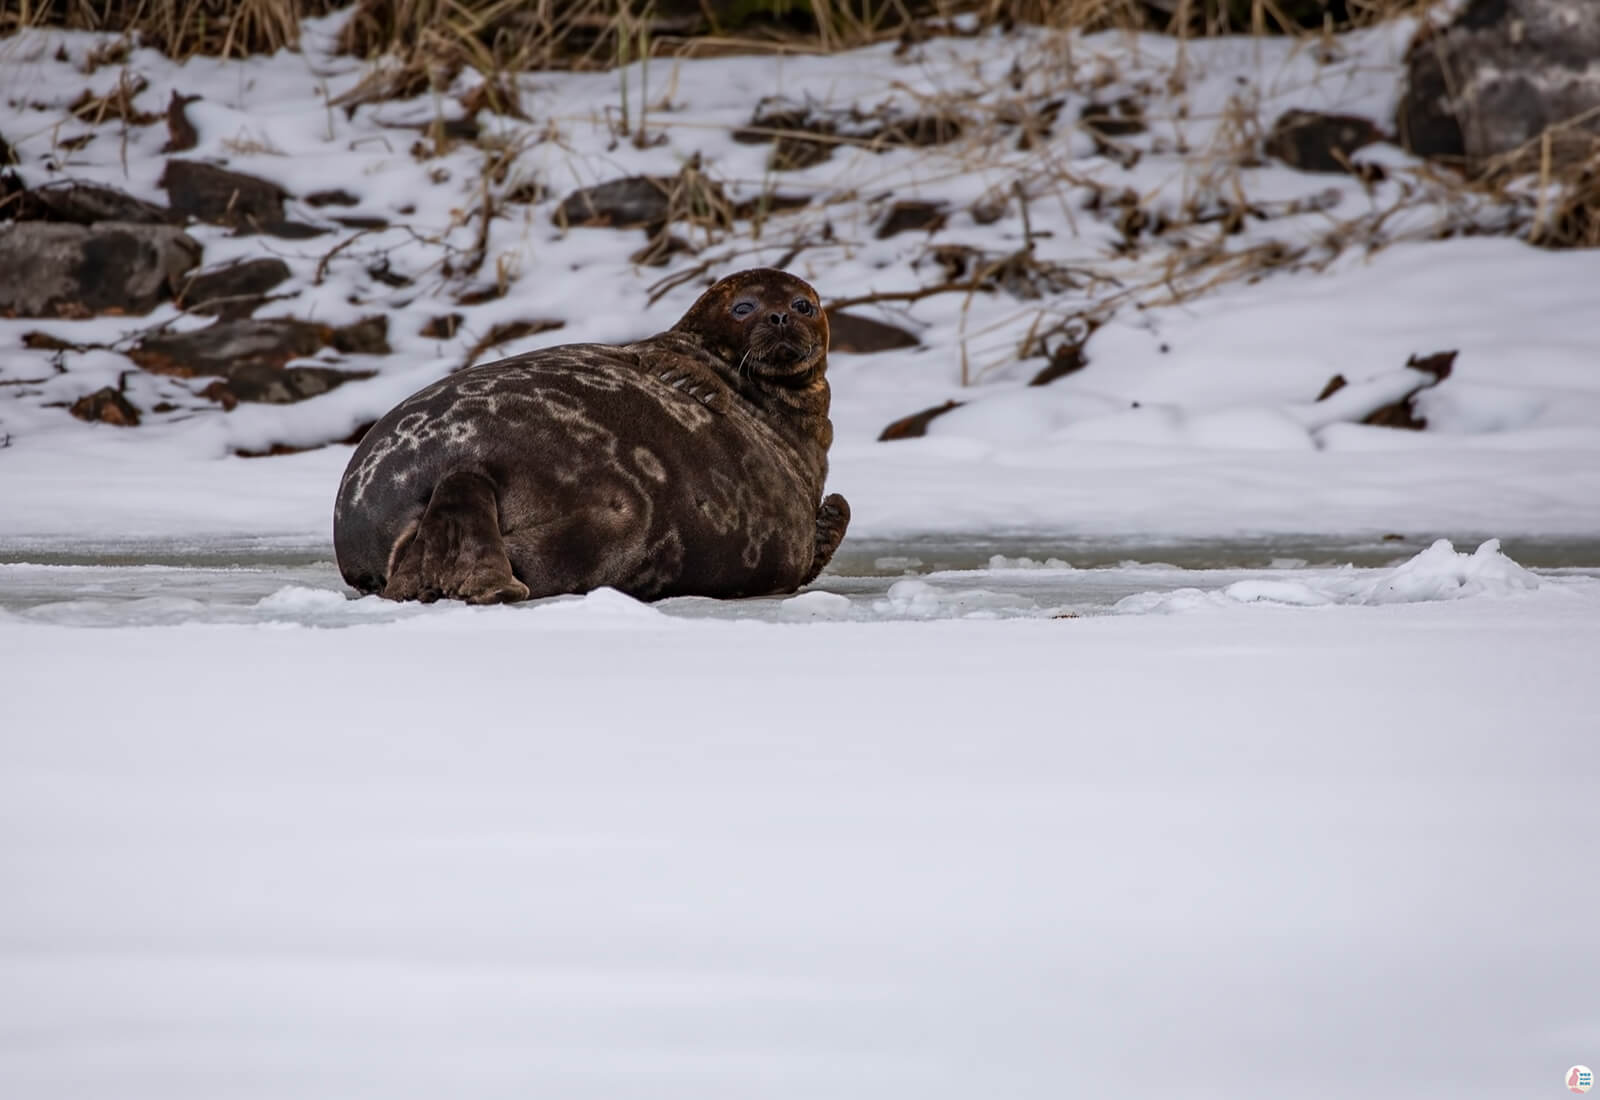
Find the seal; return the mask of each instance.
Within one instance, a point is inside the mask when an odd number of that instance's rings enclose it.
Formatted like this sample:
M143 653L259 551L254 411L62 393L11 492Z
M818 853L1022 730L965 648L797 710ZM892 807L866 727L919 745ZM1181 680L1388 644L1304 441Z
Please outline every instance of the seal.
M812 581L830 559L848 527L849 505L838 493L822 498L832 433L827 367L828 321L815 291L804 281L777 269L750 269L712 284L669 331L626 345L578 344L547 348L460 371L420 390L385 415L363 437L344 473L335 504L334 541L339 570L351 587L397 600L453 598L475 603L509 602L611 586L645 601L684 594L728 598L790 592Z

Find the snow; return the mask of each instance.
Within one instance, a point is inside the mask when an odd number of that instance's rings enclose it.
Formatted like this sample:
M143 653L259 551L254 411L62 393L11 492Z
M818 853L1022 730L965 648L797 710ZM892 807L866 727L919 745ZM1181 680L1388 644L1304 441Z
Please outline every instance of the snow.
M296 406L219 409L197 396L203 383L133 371L123 352L141 329L204 323L174 310L77 322L0 320L0 1097L192 1098L1015 1098L1500 1097L1548 1087L1595 1042L1600 752L1600 375L1600 252L1545 252L1494 232L1513 212L1450 192L1395 147L1364 149L1386 181L1300 174L1229 151L1293 106L1391 118L1410 21L1314 42L996 33L830 57L732 57L520 78L528 121L479 116L486 134L519 154L498 180L470 144L418 159L416 127L457 111L467 83L411 101L339 106L367 70L326 50L338 16L310 22L306 52L227 63L131 53L145 111L188 93L201 157L307 192L343 187L392 229L297 242L194 227L210 265L272 249L296 274L261 316L388 320L393 356L321 358L377 374ZM330 560L331 504L348 446L253 460L235 452L336 440L457 365L495 323L549 318L566 324L490 352L641 337L670 325L711 275L784 258L831 300L940 282L935 246L1015 251L1072 281L1035 299L1003 291L855 307L917 333L920 348L831 358L836 434L829 485L852 501L852 531L816 586L788 597L641 603L609 590L506 608L354 600ZM162 127L102 128L80 149L69 102L116 86L120 69L80 70L97 37L26 32L0 43L0 125L31 183L73 175L160 200ZM983 112L1061 98L1055 132L1020 150L1015 127L977 126L948 148L878 152L846 146L824 165L780 174L728 133L774 92L831 106L920 103L943 94ZM549 214L569 189L633 173L671 174L695 155L735 199L803 193L814 205L727 233L700 229L663 270L635 266L641 233L555 226ZM1126 190L1166 218L1251 204L1239 234L1192 227L1124 253L1115 210L1089 201ZM1038 388L1028 336L1093 316L1084 369ZM1128 94L1144 102L1151 128L1104 154L1071 119ZM1455 350L1454 373L1416 398L1422 433L1355 422L1430 379L1407 359ZM84 425L60 407L124 374L142 426ZM478 283L506 280L506 297L457 304L485 186L500 199ZM944 229L877 238L888 201L916 197L950 205ZM1185 263L1214 245L1233 256L1276 245L1300 258L1255 276ZM877 443L889 421L954 399L923 439ZM1029 203L981 226L967 207L1017 186ZM47 355L21 346L33 330L101 348ZM657 144L616 132L623 97ZM423 338L426 320L461 312L456 337ZM710 270L652 298L651 286L705 260ZM392 288L367 272L380 261L414 282ZM328 211L290 201L291 218L325 225ZM522 183L548 190L532 205L505 199Z
M368 75L360 63L327 52L340 15L311 22L304 54L180 65L136 49L125 66L150 82L136 103L157 112L173 90L204 96L189 108L201 142L189 155L276 180L295 196L337 186L358 197L351 209L289 204L291 217L337 230L306 242L233 236L221 228L192 226L210 264L271 249L296 272L261 316L305 316L336 324L384 314L395 355L320 357L378 375L294 406L245 405L227 414L194 393L205 384L131 371L121 351L143 327L206 323L163 306L148 318L0 322L1 541L264 536L327 541L331 493L350 451L338 445L260 465L233 453L338 440L456 365L495 324L535 318L565 324L486 353L493 356L561 342L631 340L670 325L712 276L785 258L830 300L941 282L933 249L956 245L999 256L1032 243L1031 260L1068 274L1072 287L1031 299L1002 291L855 308L915 331L923 346L867 356L835 354L833 487L851 499L858 537L1006 532L1191 537L1400 533L1479 540L1512 531L1549 536L1600 535L1600 382L1591 366L1600 331L1590 289L1600 281L1600 253L1545 251L1491 232L1508 209L1441 189L1430 171L1390 146L1362 151L1390 173L1381 183L1297 172L1235 153L1242 135L1296 106L1391 117L1409 20L1306 47L1291 41L994 32L833 56L658 61L625 74L529 74L519 81L528 121L481 114L488 150L465 143L425 160L412 155L417 126L454 113L474 78L415 100L333 107ZM6 42L0 128L21 152L25 179L92 178L159 201L163 127L132 127L67 151L58 142L83 129L66 108L81 90L114 88L122 70L80 71L96 37L31 31ZM1016 126L977 125L948 147L877 152L845 145L830 161L799 172L769 172L766 147L731 140L758 98L777 93L831 107L920 104L945 94L982 116L1062 100L1053 134L1019 150ZM673 174L692 157L737 200L773 193L813 197L813 205L726 233L683 229L695 250L656 270L631 263L643 233L556 226L550 214L569 189L633 173ZM1153 217L1219 210L1242 195L1256 212L1231 236L1204 221L1123 251L1112 198L1136 193ZM1353 424L1384 394L1402 395L1416 382L1408 357L1458 350L1453 376L1416 398L1429 430L1416 433ZM1044 388L1025 385L1045 360L1018 356L1027 337L1107 313L1086 344L1087 367ZM122 378L136 406L175 405L133 430L77 423L59 405ZM1137 158L1101 152L1073 120L1088 105L1129 95L1144 103L1149 131L1116 139ZM938 231L875 236L890 199L915 198L948 203L949 223ZM1277 247L1301 258L1259 278L1184 265L1214 246L1235 257ZM913 442L876 443L888 422L951 399L965 402ZM484 187L501 197L478 275L446 277L476 245ZM966 210L975 199L1020 188L1029 200L983 226ZM111 348L48 354L19 347L32 330ZM461 290L503 277L511 292L478 305L457 305ZM355 240L326 219L334 213L392 220ZM422 337L424 322L451 311L464 318L452 339ZM639 146L617 131L623 98L652 141ZM520 150L504 178L485 181L482 167L498 148ZM652 298L651 287L702 262L708 271ZM368 274L381 261L413 284L391 288ZM532 182L548 196L530 205L503 198ZM1313 402L1334 373L1351 383L1330 401Z
M1188 613L829 623L845 596L821 590L775 604L816 614L811 624L693 619L609 593L521 608L430 607L362 625L378 604L296 586L261 599L246 622L86 629L0 618L4 690L0 939L0 1091L9 1096L226 1096L921 1097L1142 1096L1156 1082L1195 1097L1505 1095L1552 1083L1596 1035L1593 838L1600 578L1542 575L1535 589L1490 546L1468 557L1440 546L1396 570L1354 570L1364 588L1410 576L1412 603L1295 608L1227 599ZM984 573L892 581L910 616L929 588L995 587ZM1428 598L1453 579L1480 589L1462 600ZM1004 577L1097 571L1002 565ZM1285 569L1284 581L1317 591L1317 571Z

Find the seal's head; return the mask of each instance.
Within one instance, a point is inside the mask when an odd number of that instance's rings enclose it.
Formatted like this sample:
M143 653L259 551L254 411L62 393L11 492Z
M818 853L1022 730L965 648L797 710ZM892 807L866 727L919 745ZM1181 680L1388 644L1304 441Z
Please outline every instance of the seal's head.
M671 331L693 334L740 376L784 386L805 386L817 381L825 370L829 336L828 321L814 288L802 280L778 269L759 268L742 271L717 281L696 302Z

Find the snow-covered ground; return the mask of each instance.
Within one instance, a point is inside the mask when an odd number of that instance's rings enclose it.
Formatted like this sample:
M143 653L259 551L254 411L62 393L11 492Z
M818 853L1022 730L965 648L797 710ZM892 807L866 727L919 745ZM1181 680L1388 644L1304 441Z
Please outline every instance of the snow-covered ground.
M296 406L210 405L195 381L140 373L122 353L140 329L205 323L165 306L148 317L0 323L0 1098L244 1098L959 1098L1536 1096L1600 1053L1594 837L1600 836L1600 310L1600 253L1539 251L1505 236L1442 236L1508 216L1432 186L1427 168L1382 144L1359 154L1388 177L1309 176L1235 155L1282 110L1299 106L1390 118L1409 23L1317 43L997 34L840 56L652 63L647 73L523 76L524 120L481 115L483 131L520 153L498 179L472 144L417 160L413 126L452 112L466 84L412 101L330 108L366 71L324 51L336 18L314 24L306 52L232 63L129 55L145 111L186 93L204 157L306 192L339 186L398 228L356 239L264 240L195 226L210 263L271 251L296 272L262 316L388 319L393 356L339 360L378 373ZM1033 239L1032 259L1073 283L1034 299L1003 291L852 307L916 333L919 348L831 358L837 428L830 485L853 502L852 535L813 590L785 599L641 605L612 592L509 608L428 607L349 599L329 560L331 499L349 447L249 459L233 452L335 440L457 364L494 324L547 317L565 326L497 349L640 337L670 324L710 276L786 258L831 301L937 284L940 245L1013 253ZM30 184L76 175L159 200L163 127L101 128L86 145L68 107L85 85L104 93L122 70L79 71L93 39L31 33L0 44L0 123ZM672 174L693 154L732 197L806 194L810 207L692 238L664 269L635 266L643 233L554 226L550 211L570 188L637 172ZM950 101L989 121L936 150L842 148L824 165L771 173L767 147L730 139L763 94L832 105ZM1408 356L1459 351L1452 376L1416 398L1423 432L1360 425L1352 404L1409 388ZM1122 252L1116 211L1089 200L1127 189L1150 216L1256 208L1234 235L1204 221ZM483 188L498 198L486 253L510 293L470 306L438 263L472 249ZM1039 388L1026 337L1092 313L1086 368ZM127 373L141 427L81 424L61 406ZM1102 150L1073 122L1085 105L1141 100L1150 126ZM946 201L943 229L877 237L890 200ZM1185 255L1277 247L1299 259L1225 277ZM915 440L875 442L887 422L950 399L964 402ZM1005 112L1037 113L1054 98L1058 124L1024 151ZM1019 188L1028 201L981 225L971 204ZM104 348L46 354L21 346L29 330ZM623 95L650 135L640 148L616 130ZM456 310L455 337L422 337L425 320ZM651 299L651 285L707 262L707 272ZM380 257L413 282L399 289L369 275ZM1334 373L1351 385L1316 403Z
M1595 1049L1600 778L1600 576L1593 571L1526 572L1490 544L1471 553L1439 544L1392 568L1205 571L1000 559L968 572L825 579L789 600L642 605L612 592L512 608L417 607L343 598L326 563L213 573L162 566L2 566L0 845L0 1095L35 1098L404 1097L1135 1097L1156 1088L1215 1098L1538 1095Z
M340 15L310 24L304 54L177 66L149 49L85 75L94 37L33 32L0 44L0 129L18 150L26 183L82 177L161 202L163 125L89 128L68 109L86 86L100 94L135 76L148 82L134 104L158 116L172 92L203 96L187 108L200 140L188 154L278 182L293 196L341 187L359 204L319 209L291 200L289 216L331 230L310 240L280 240L194 225L209 265L240 256L281 256L295 274L257 314L341 323L385 315L393 356L321 356L379 374L293 406L245 404L228 413L196 393L208 382L145 374L122 354L138 332L158 323L189 330L210 322L163 306L147 318L0 322L0 537L325 536L345 445L263 462L232 453L337 440L456 365L496 324L555 319L564 327L501 344L489 356L560 342L632 340L668 326L711 278L745 265L784 262L833 301L927 288L948 278L938 258L966 248L979 265L1031 245L1027 271L996 290L853 307L914 333L919 347L832 359L837 435L832 486L853 500L857 536L1005 532L1134 537L1401 533L1417 538L1600 534L1599 252L1550 252L1486 233L1515 220L1508 210L1443 186L1437 171L1382 143L1356 154L1385 179L1297 172L1260 155L1260 135L1286 109L1351 111L1387 127L1399 89L1408 20L1311 47L1298 41L992 32L831 56L655 62L620 74L529 74L519 80L526 120L480 112L481 139L418 159L418 126L458 114L477 77L410 100L335 106L370 70L326 51ZM694 157L733 202L773 195L808 197L809 206L724 228L675 227L690 249L656 269L631 262L645 232L559 225L551 215L571 189L641 172L672 176ZM732 139L763 95L835 109L955 110L969 123L958 141L927 149L840 147L828 161L799 171L770 170L771 146ZM1407 357L1458 350L1454 374L1417 399L1426 432L1363 426L1351 398L1405 388ZM1084 345L1088 366L1043 388L1025 385L1046 363L1031 337L1082 329L1085 317L1104 321ZM135 430L75 421L63 406L120 378L147 419ZM1098 145L1077 116L1129 97L1143 106L1145 130ZM892 203L912 199L946 204L943 227L877 236ZM886 423L950 399L967 402L915 441L875 442ZM28 331L107 348L56 352L23 349ZM353 232L329 222L330 213L389 220L389 230ZM1127 235L1124 202L1172 229ZM454 311L462 320L451 338L422 336L427 320ZM1341 402L1314 402L1334 373L1351 383ZM499 279L507 295L463 306L458 299ZM485 231L482 269L457 271Z

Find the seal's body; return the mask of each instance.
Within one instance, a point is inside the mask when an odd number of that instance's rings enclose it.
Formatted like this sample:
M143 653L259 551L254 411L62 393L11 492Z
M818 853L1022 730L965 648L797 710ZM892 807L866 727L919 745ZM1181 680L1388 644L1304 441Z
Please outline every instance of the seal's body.
M393 409L366 434L343 475L335 511L335 548L342 575L355 588L397 599L457 598L484 603L581 592L608 585L645 600L677 595L736 597L791 591L815 578L843 536L849 508L837 494L821 501L831 437L826 372L827 321L813 290L803 282L777 270L741 271L711 287L672 330L632 345L563 345L468 369L428 386Z

